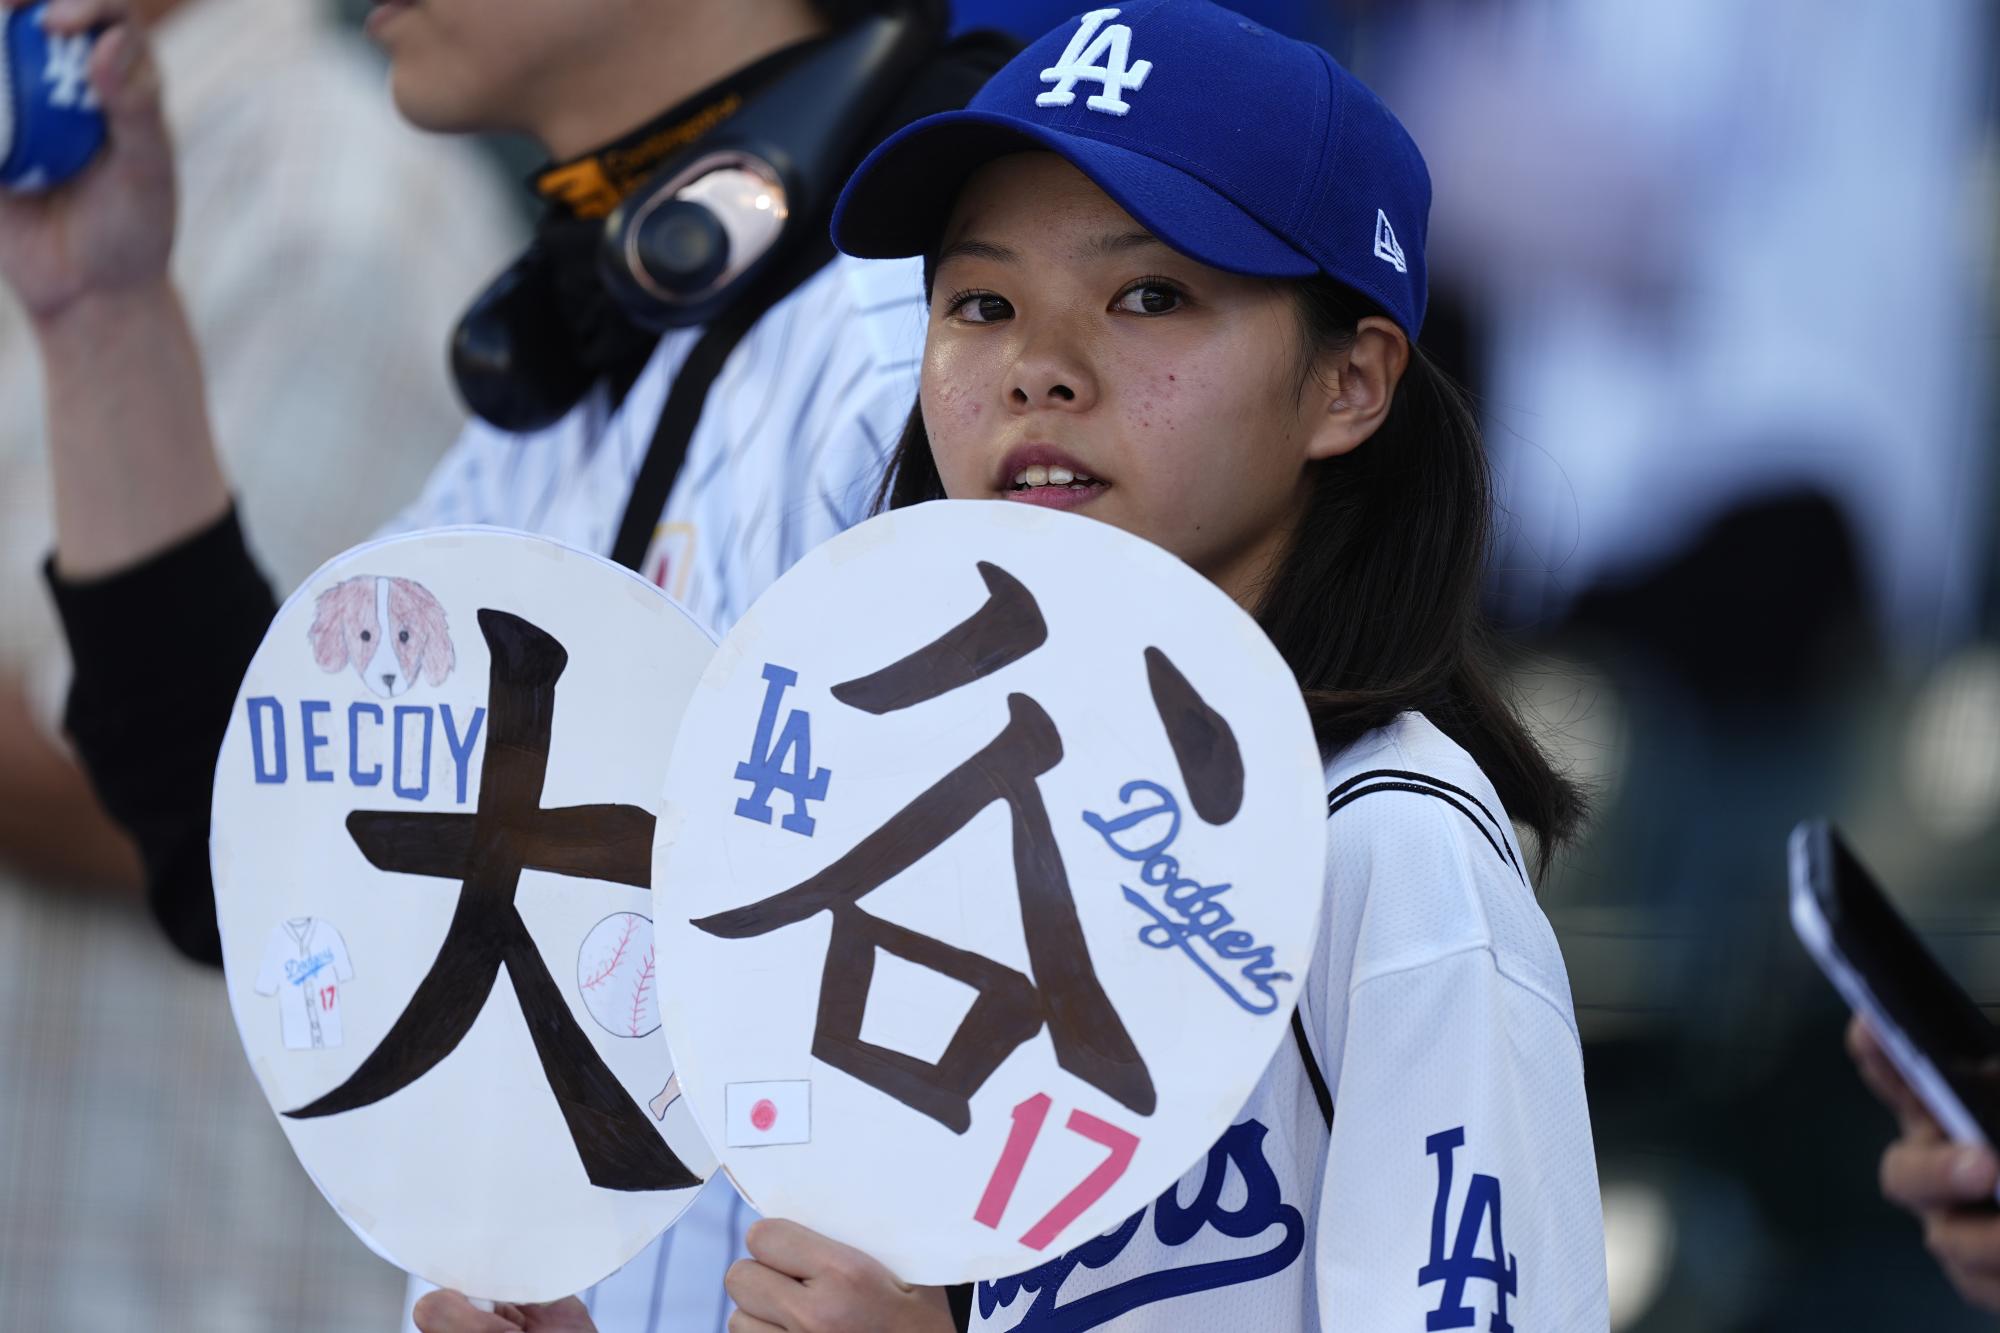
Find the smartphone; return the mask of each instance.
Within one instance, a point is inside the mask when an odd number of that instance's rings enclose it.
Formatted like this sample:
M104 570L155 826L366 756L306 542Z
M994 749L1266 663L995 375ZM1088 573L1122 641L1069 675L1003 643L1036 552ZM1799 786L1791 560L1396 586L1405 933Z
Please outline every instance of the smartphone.
M2000 1143L2000 1031L1940 965L1833 828L1825 820L1811 820L1794 828L1789 843L1791 919L1797 936L1850 1006L1870 1023L1888 1057L1953 1141L1990 1147Z

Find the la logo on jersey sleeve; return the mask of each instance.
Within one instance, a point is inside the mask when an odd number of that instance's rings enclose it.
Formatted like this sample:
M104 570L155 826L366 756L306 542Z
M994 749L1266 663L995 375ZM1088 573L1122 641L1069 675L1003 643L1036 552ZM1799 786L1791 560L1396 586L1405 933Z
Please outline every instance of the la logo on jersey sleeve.
M428 1279L504 1300L549 1300L597 1282L641 1249L690 1202L714 1160L671 1088L672 1066L659 1027L650 891L653 799L683 706L714 649L709 637L639 576L542 538L465 528L372 543L334 559L287 601L252 661L218 760L211 855L229 991L247 1053L293 1147L329 1200L371 1248ZM544 1224L497 1239L490 1219L528 1212Z
M1283 1037L1314 938L1324 851L1317 751L1292 677L1254 623L1212 586L1157 548L1090 520L997 503L941 502L877 518L817 550L772 588L728 636L691 704L666 785L654 878L662 960L673 978L661 1013L693 1113L755 1205L863 1246L906 1280L940 1284L1021 1271L1124 1218L1209 1152Z
M1430 1255L1416 1276L1420 1288L1439 1287L1436 1307L1427 1314L1427 1328L1439 1330L1474 1327L1476 1317L1467 1293L1482 1287L1490 1294L1494 1310L1488 1324L1491 1333L1513 1333L1507 1314L1509 1299L1519 1294L1519 1259L1507 1250L1503 1233L1501 1183L1497 1177L1476 1171L1468 1173L1462 1193L1453 1194L1455 1164L1466 1143L1466 1129L1460 1126L1429 1135L1424 1149L1436 1161L1437 1185L1430 1230ZM1457 1222L1451 1217L1456 1204Z

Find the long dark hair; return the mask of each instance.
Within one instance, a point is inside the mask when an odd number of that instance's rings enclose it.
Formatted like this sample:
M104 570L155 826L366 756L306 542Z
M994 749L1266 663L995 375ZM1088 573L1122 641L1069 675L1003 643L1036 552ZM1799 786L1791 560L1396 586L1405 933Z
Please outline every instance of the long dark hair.
M1559 772L1502 695L1497 646L1478 601L1494 518L1490 472L1476 417L1463 391L1415 345L1383 425L1364 445L1340 456L1306 465L1310 495L1287 553L1261 591L1256 616L1299 680L1320 746L1331 753L1406 711L1420 711L1472 756L1492 783L1508 813L1536 833L1543 861L1577 834L1588 807L1581 789ZM1307 392L1318 355L1353 344L1360 319L1380 312L1369 300L1324 276L1294 283L1302 332L1298 390ZM878 511L943 498L944 492L919 407L913 408L875 500Z

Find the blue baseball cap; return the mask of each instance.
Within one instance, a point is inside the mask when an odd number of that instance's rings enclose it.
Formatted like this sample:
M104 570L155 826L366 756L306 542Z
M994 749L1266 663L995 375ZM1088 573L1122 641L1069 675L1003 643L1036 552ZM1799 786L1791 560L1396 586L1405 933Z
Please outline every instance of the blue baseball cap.
M977 168L1005 154L1046 149L1068 160L1166 245L1213 268L1251 276L1298 279L1322 273L1371 298L1414 340L1428 299L1423 251L1431 194L1428 170L1412 138L1379 98L1320 48L1282 36L1208 0L1137 0L1085 13L1034 42L997 74L965 108L920 119L886 140L860 165L839 199L832 221L835 244L857 258L900 258L934 252L959 191Z

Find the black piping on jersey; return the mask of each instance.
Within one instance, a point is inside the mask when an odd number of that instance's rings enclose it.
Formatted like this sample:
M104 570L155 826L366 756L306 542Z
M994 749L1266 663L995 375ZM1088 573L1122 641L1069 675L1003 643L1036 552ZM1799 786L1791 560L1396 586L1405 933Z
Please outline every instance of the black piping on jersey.
M803 233L808 238L787 255L760 282L707 326L677 373L633 485L611 554L616 562L639 572L683 463L710 388L734 348L765 313L833 260L834 250L826 226L812 226Z
M1427 775L1404 770L1372 770L1353 777L1328 793L1328 817L1364 796L1381 791L1401 791L1427 796L1443 801L1467 817L1500 859L1526 884L1526 878L1514 856L1501 823L1477 797L1459 787ZM1294 1007L1291 1024L1295 1042L1312 1089L1329 1129L1334 1121L1334 1106L1328 1085L1309 1044L1300 1008ZM1457 798L1462 798L1485 817L1484 822Z
M1472 823L1495 853L1525 886L1527 879L1512 850L1504 826L1480 800L1462 788L1424 774L1401 770L1373 770L1350 779L1328 794L1328 817L1363 796L1379 791L1402 791L1428 796L1442 801L1456 809ZM1477 816L1459 798L1479 811Z
M1295 1041L1316 1100L1329 1129L1332 1125L1334 1117L1334 1106L1329 1087L1316 1059L1311 1050L1302 1017L1302 1008L1295 1006L1292 1015L1291 1024Z

